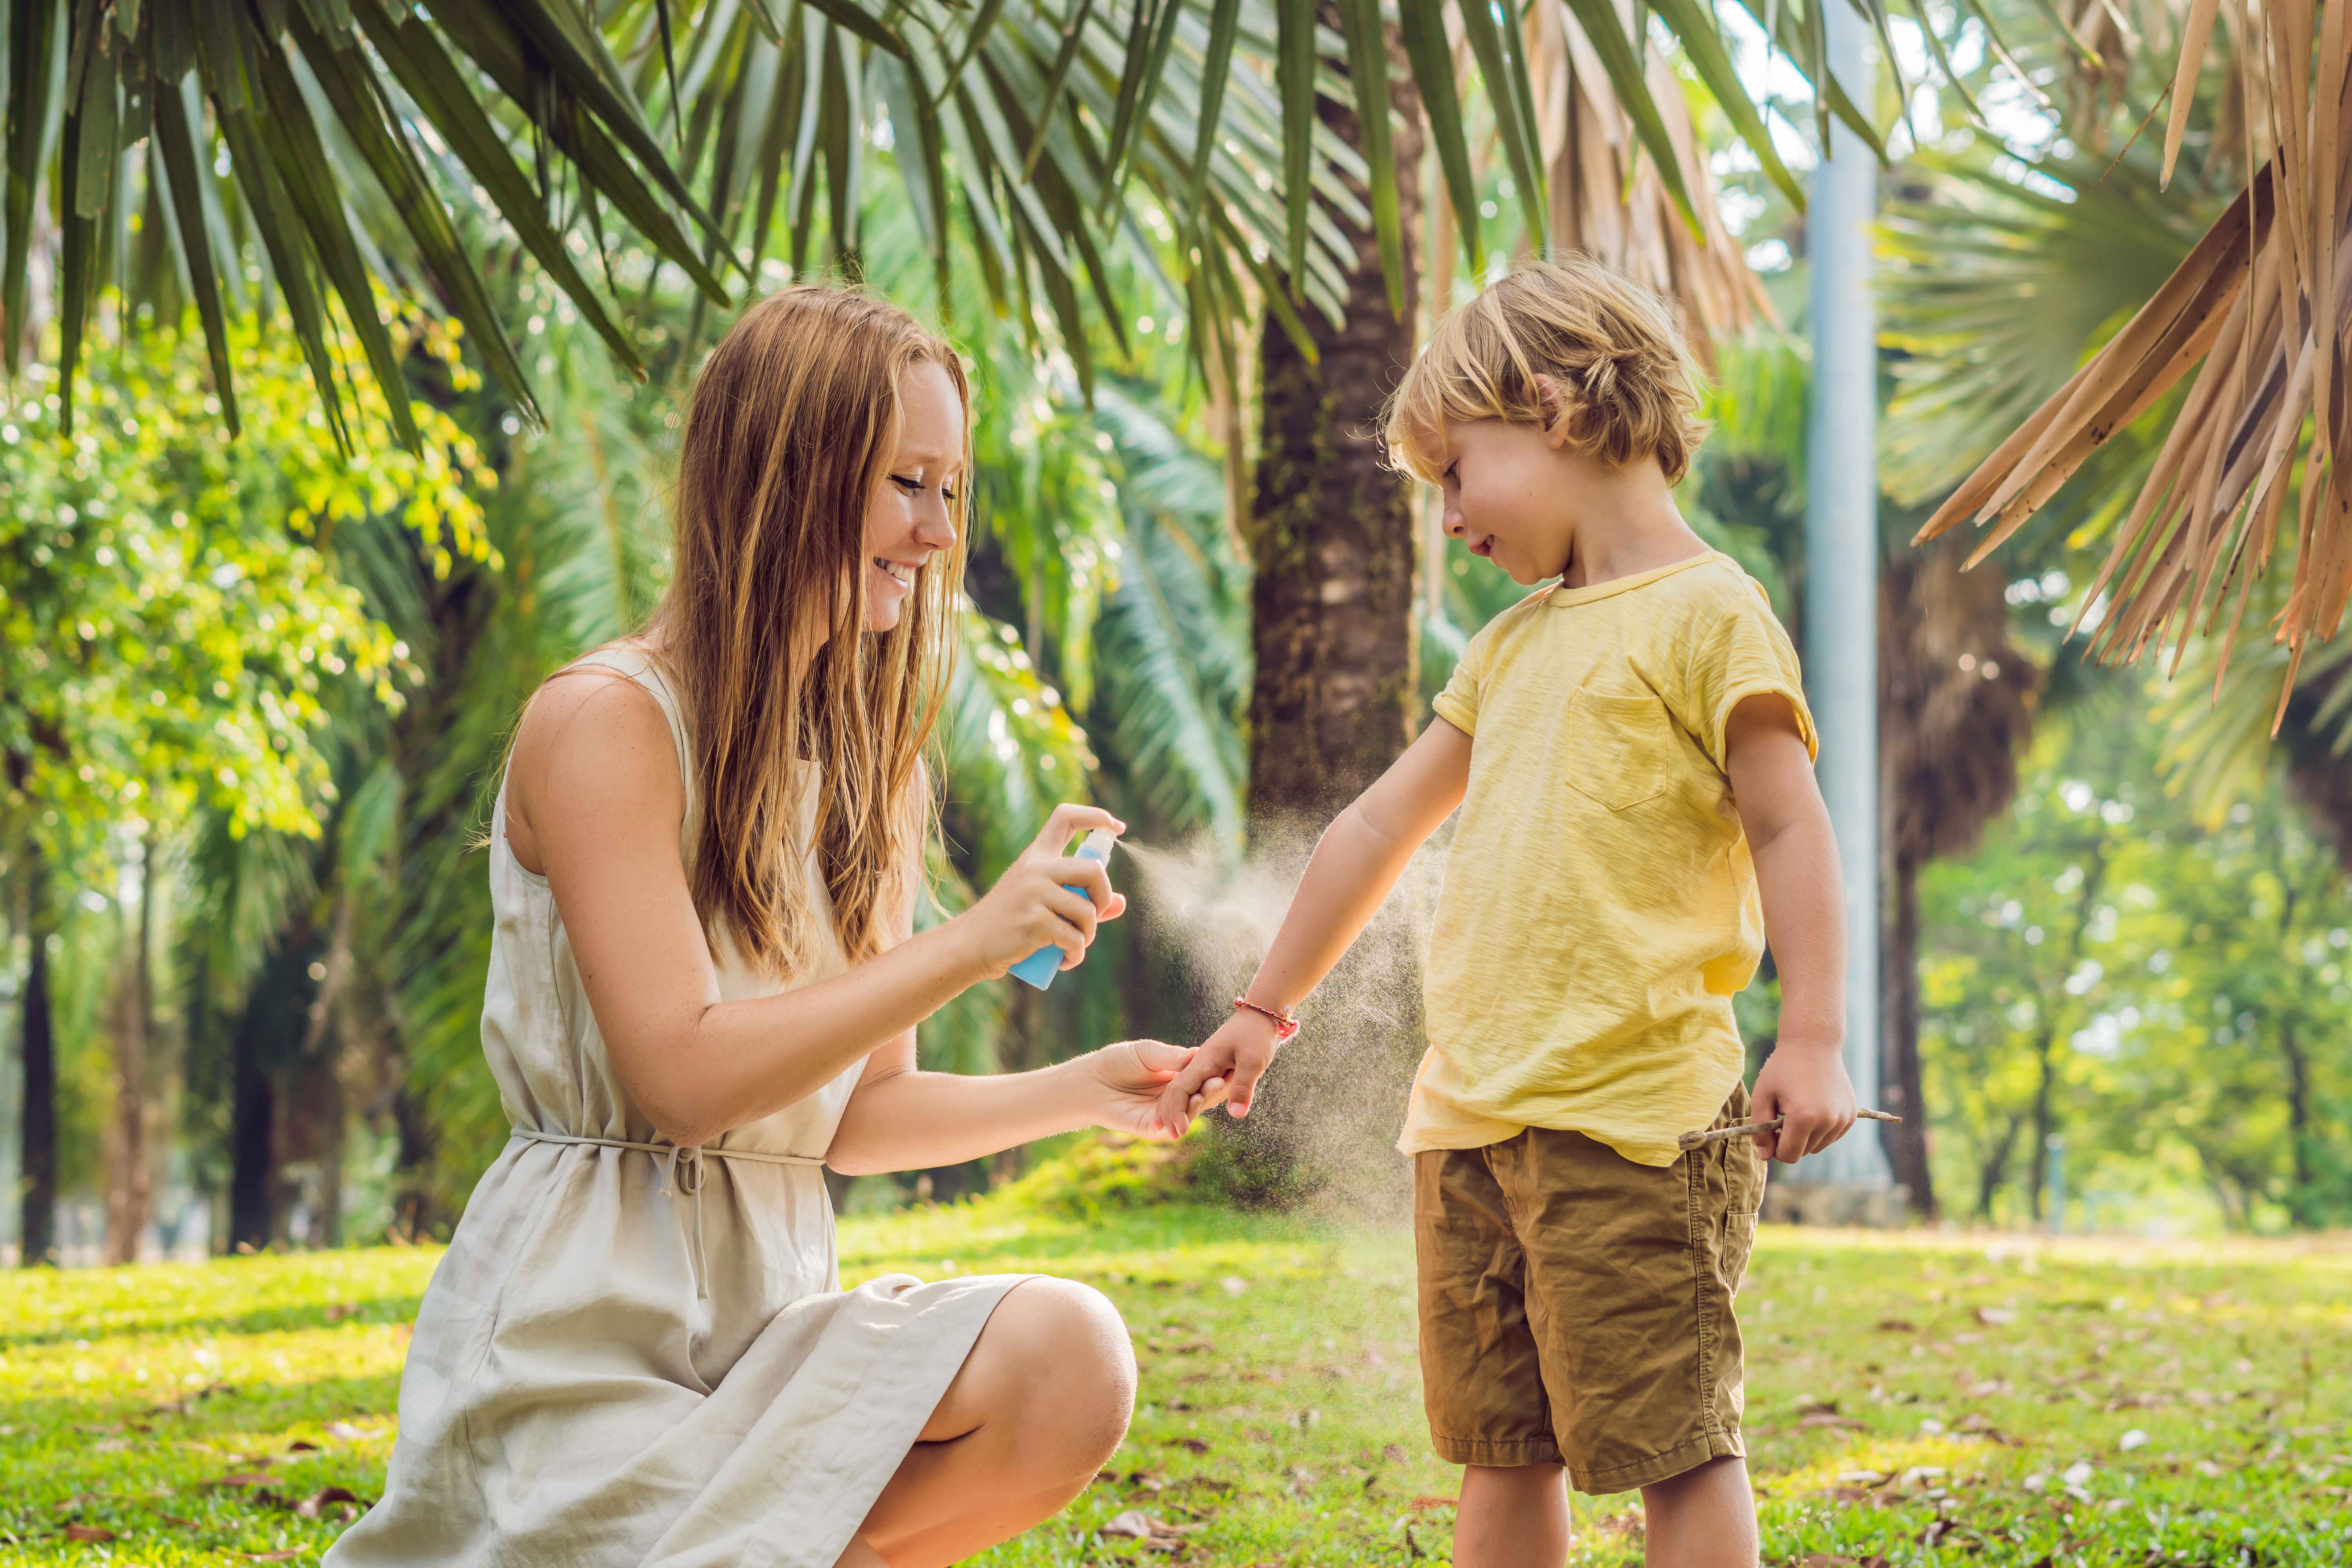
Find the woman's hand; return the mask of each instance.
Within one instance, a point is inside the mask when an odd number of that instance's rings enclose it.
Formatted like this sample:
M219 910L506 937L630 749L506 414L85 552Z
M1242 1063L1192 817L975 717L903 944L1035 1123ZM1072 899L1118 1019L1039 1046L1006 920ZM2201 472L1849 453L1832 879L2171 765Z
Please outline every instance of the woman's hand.
M1124 833L1125 825L1100 808L1066 803L1058 805L1036 837L982 899L949 923L961 931L982 974L1001 978L1013 965L1048 945L1063 948L1062 970L1082 962L1100 921L1118 917L1127 901L1113 890L1104 863L1063 853L1072 836L1100 826Z
M1176 1135L1166 1129L1159 1109L1160 1093L1194 1057L1195 1050L1154 1040L1132 1040L1111 1044L1066 1063L1070 1070L1082 1075L1081 1101L1091 1125L1155 1140L1167 1140Z

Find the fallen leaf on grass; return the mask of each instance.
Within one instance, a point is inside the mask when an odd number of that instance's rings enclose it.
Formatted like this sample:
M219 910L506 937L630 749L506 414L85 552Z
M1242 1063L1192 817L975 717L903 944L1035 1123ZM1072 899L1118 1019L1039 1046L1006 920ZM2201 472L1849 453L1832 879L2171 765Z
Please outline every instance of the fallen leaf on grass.
M1979 1438L2003 1446L2023 1447L2023 1440L2000 1428L1980 1413L1970 1413L1960 1421L1953 1430L1958 1434Z
M79 1542L105 1542L116 1541L119 1537L115 1531L102 1527L76 1524L66 1526L62 1532L67 1539Z
M1211 1445L1204 1440L1194 1437L1186 1436L1172 1439L1173 1446L1177 1446L1195 1455L1205 1455L1211 1451Z
M215 1394L233 1395L236 1391L234 1385L222 1383L214 1383L189 1392L175 1399L163 1402L152 1407L152 1414L163 1414L186 1415L191 1405Z
M225 1475L205 1485L215 1488L266 1487L278 1480L276 1477L257 1471L238 1471Z
M158 1515L159 1522L175 1527L192 1529L202 1528L196 1522L174 1516Z
M1440 1508L1452 1508L1456 1506L1458 1499L1454 1496L1423 1495L1413 1498L1407 1506L1409 1510L1415 1511L1425 1511Z
M368 1436L365 1431L346 1422L338 1421L330 1424L325 1429L330 1436L347 1441L365 1439Z
M1383 1446L1382 1456L1384 1461L1392 1464L1402 1464L1407 1462L1408 1456L1402 1447L1393 1442Z
M360 1500L355 1494L341 1487L329 1486L295 1505L294 1511L300 1517L315 1520L320 1519L325 1507L334 1504L358 1504Z
M1887 1332L1916 1332L1916 1325L1907 1321L1897 1318L1888 1318L1879 1321L1875 1326L1877 1331Z
M1989 1326L2000 1326L2014 1322L2018 1315L2014 1310L1991 1306L1979 1306L1975 1310L1975 1316L1979 1322Z
M297 1439L288 1446L288 1453L320 1451L320 1446L307 1440Z
M1800 1429L1817 1429L1825 1428L1858 1432L1867 1430L1866 1425L1860 1420L1837 1414L1833 1409L1817 1409L1805 1414L1797 1424Z
M1175 1541L1198 1530L1199 1525L1175 1525L1139 1510L1121 1511L1098 1528L1097 1533L1106 1536L1138 1540L1151 1543Z

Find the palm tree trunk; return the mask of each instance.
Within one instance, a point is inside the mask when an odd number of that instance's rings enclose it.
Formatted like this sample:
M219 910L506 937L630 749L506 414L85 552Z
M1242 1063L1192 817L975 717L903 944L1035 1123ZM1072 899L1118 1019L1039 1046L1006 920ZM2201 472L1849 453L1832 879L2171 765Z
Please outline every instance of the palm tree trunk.
M1899 853L1893 858L1890 919L1882 953L1884 1084L1890 1109L1905 1121L1880 1128L1894 1180L1906 1187L1912 1208L1923 1219L1937 1219L1938 1208L1928 1162L1926 1104L1918 1037L1920 1012L1917 967L1919 936L1918 864Z
M23 924L28 935L29 960L23 994L22 1047L20 1263L25 1266L54 1265L58 1262L55 1226L58 1189L56 1055L47 941L52 923L47 900L47 869L37 847L26 846Z
M1413 321L1391 315L1375 236L1327 209L1352 246L1344 321L1335 326L1311 307L1301 311L1318 356L1311 363L1268 312L1261 335L1261 440L1251 542L1255 566L1253 637L1256 663L1251 713L1250 816L1255 826L1304 814L1319 821L1376 778L1405 743L1415 675L1412 637L1415 548L1408 486L1383 467L1374 426L1381 398L1412 357ZM1408 300L1414 298L1415 240L1422 227L1418 172L1423 139L1419 99L1398 36L1389 41L1395 161ZM1351 146L1362 144L1356 113L1326 97L1318 102L1322 121ZM1320 6L1323 26L1339 26L1336 5Z
M1413 514L1411 490L1381 463L1380 400L1413 357L1413 319L1391 315L1377 236L1327 208L1350 247L1344 321L1335 325L1312 307L1301 311L1316 353L1311 361L1268 311L1258 342L1258 468L1249 541L1256 574L1250 627L1257 670L1249 705L1249 838L1252 852L1296 870L1304 843L1394 760L1411 736L1413 691ZM1325 985L1317 1030L1348 1042L1350 1073L1312 1072L1294 1052L1276 1064L1262 1101L1274 1112L1227 1122L1244 1187L1277 1200L1298 1194L1298 1162L1308 1144L1318 1152L1318 1176L1369 1189L1371 1163L1391 1158L1368 1134L1389 1120L1422 1049L1416 956L1397 930L1372 929ZM1412 300L1421 216L1421 105L1400 35L1390 29L1390 124L1397 163L1397 210L1404 235L1405 295ZM1317 113L1349 146L1363 146L1356 111L1323 98ZM1339 6L1318 6L1321 25L1339 29Z
M1416 545L1408 485L1384 468L1376 426L1381 400L1412 357L1413 320L1391 314L1375 234L1327 209L1350 246L1343 321L1336 326L1310 305L1301 311L1317 354L1310 361L1268 311L1259 342L1260 439L1249 542L1255 565L1248 830L1252 852L1295 874L1310 837L1386 768L1408 741L1416 676L1412 637ZM1377 1180L1355 1181L1389 1154L1370 1131L1390 1121L1422 1048L1416 955L1399 930L1370 930L1324 986L1315 1026L1328 1038L1346 1038L1352 1068L1347 1074L1318 1073L1295 1051L1277 1062L1259 1102L1273 1112L1218 1124L1234 1138L1243 1188L1278 1202L1300 1195L1299 1159L1312 1145L1320 1177L1370 1190ZM1391 123L1408 300L1414 298L1415 241L1422 226L1418 172L1423 140L1420 105L1398 33L1389 34ZM1352 146L1362 145L1357 114L1325 97L1318 104L1322 121ZM1336 5L1319 5L1321 26L1339 26Z

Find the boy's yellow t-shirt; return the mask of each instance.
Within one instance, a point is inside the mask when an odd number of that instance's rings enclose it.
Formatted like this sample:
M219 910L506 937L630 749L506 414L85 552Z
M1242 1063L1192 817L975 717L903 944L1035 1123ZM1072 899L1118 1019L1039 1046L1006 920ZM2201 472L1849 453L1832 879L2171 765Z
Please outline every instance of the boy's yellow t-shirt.
M1434 710L1474 739L1467 790L1446 860L1425 978L1426 1050L1398 1147L1403 1152L1483 1147L1531 1126L1582 1131L1643 1165L1670 1165L1680 1132L1708 1128L1743 1073L1744 1055L1730 999L1751 980L1765 943L1762 910L1748 846L1725 770L1724 727L1734 706L1751 694L1778 693L1789 700L1810 753L1818 748L1795 654L1763 591L1728 555L1715 552L1596 584L1537 592L1475 635Z

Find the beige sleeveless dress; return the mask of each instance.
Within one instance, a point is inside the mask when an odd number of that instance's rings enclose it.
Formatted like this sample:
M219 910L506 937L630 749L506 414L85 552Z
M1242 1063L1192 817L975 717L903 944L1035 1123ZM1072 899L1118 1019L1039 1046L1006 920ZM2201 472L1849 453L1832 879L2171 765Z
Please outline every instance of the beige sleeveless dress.
M399 1429L383 1497L326 1554L332 1568L396 1564L702 1568L833 1568L1016 1276L971 1277L927 1285L901 1274L840 1290L832 1210L819 1167L860 1071L855 1067L807 1100L690 1152L661 1142L613 1072L546 879L521 868L506 843L502 787L489 850L496 921L483 1016L484 1048L516 1132L478 1184L422 1302L399 1393ZM677 701L647 655L622 647L585 658L640 683L667 714L687 784L684 852L695 843L698 796ZM728 1000L782 989L715 953ZM802 984L845 967L836 946Z

